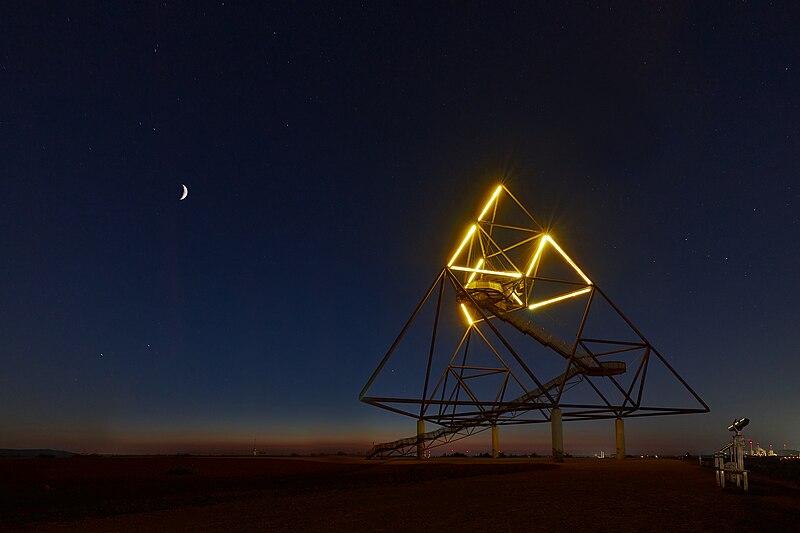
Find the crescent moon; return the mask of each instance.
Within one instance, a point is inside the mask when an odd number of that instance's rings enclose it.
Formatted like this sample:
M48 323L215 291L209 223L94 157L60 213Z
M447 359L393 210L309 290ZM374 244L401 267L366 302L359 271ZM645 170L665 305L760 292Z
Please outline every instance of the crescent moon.
M184 200L185 199L188 197L188 190L187 186L182 184L183 190L182 197L181 195L180 201Z

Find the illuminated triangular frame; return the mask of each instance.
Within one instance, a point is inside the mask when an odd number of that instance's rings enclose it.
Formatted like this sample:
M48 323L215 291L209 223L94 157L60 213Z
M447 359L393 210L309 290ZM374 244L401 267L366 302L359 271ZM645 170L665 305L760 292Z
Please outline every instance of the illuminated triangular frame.
M505 186L499 184L447 263L361 392L360 400L391 411L440 424L442 428L423 437L426 446L433 446L492 425L547 422L550 410L557 407L565 409L564 420L579 420L709 412L709 407L600 289L542 227ZM485 323L538 386L530 395L507 401L483 401L476 397L466 404L476 406L475 417L457 420L441 416L446 400L437 400L427 395L430 377L430 357L422 397L417 399L368 396L369 389L423 306L439 286L438 307L442 302L442 293L447 279L455 287L468 331L480 322ZM522 313L582 296L588 295L580 326L570 347L562 341L546 344L544 337L517 319ZM555 379L542 384L492 323L492 318L507 322L551 348L567 360L560 382ZM648 365L651 359L660 361L698 403L698 408L643 406L641 402ZM582 331L594 298L603 298L627 325L640 342L630 342L626 340L583 338ZM544 279L536 276L544 248L549 243L580 278L581 281ZM619 384L601 357L633 351L643 349L643 355L626 390ZM598 404L574 404L564 401L565 384L577 374L581 374L602 401ZM501 193L505 193L521 210L532 224L532 228L507 226L496 221ZM572 284L570 290L545 300L529 301L536 280ZM592 381L593 368L601 376L609 379L625 399L621 404L610 402ZM489 279L488 286L503 297L504 306L501 310L495 303L477 302L473 296L483 279ZM521 240L504 246L491 238L494 226L521 232ZM521 260L514 261L508 254L534 242L535 248L524 272L520 268ZM408 445L409 439L378 445L373 452L395 451ZM596 353L589 347L592 343L618 347ZM418 404L419 412L407 411L408 404ZM427 409L433 405L439 405L439 416ZM533 419L525 415L534 411L541 413L540 417ZM487 268L491 263L500 264L502 269ZM485 407L492 408L491 416L486 416ZM546 401L530 401L545 395ZM437 324L433 325L434 340Z

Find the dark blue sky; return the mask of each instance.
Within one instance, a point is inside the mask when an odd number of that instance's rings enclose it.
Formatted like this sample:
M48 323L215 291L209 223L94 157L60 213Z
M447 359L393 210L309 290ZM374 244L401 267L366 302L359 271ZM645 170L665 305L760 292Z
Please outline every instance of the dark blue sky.
M725 425L736 416L752 418L746 434L763 443L800 447L797 412L799 288L800 95L800 10L792 3L437 4L203 3L181 6L168 2L87 8L28 2L0 7L0 447L61 447L86 451L161 451L247 448L255 437L267 447L361 447L414 432L414 421L358 403L357 394L495 183L500 180L559 235L559 241L711 406L711 414L629 422L627 427L630 451L709 451L727 438ZM591 451L614 445L610 422L567 425L566 451ZM536 426L503 433L508 446L549 450L547 428ZM189 199L178 203L182 182L190 188Z

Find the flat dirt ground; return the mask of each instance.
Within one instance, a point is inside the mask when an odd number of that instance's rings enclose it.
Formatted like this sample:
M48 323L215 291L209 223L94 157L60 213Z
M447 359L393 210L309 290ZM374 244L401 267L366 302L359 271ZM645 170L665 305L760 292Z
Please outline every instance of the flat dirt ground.
M559 465L544 459L452 459L369 461L360 458L171 457L0 458L0 530L133 532L156 531L690 531L800 531L800 486L754 476L750 493L716 487L712 470L688 461L665 459L570 459Z

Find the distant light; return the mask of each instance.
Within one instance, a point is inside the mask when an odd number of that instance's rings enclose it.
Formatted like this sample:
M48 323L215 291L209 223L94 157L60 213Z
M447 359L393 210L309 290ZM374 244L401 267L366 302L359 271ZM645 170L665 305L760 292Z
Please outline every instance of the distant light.
M478 221L482 220L484 216L494 201L495 201L502 189L502 185L498 185L491 197L478 217Z
M474 225L469 229L467 234L458 248L454 255L451 259L447 266L451 267L462 250L475 231L478 226Z
M532 310L555 302L574 297L584 294L592 290L588 287L583 289L582 289L540 302L529 305L529 309Z

